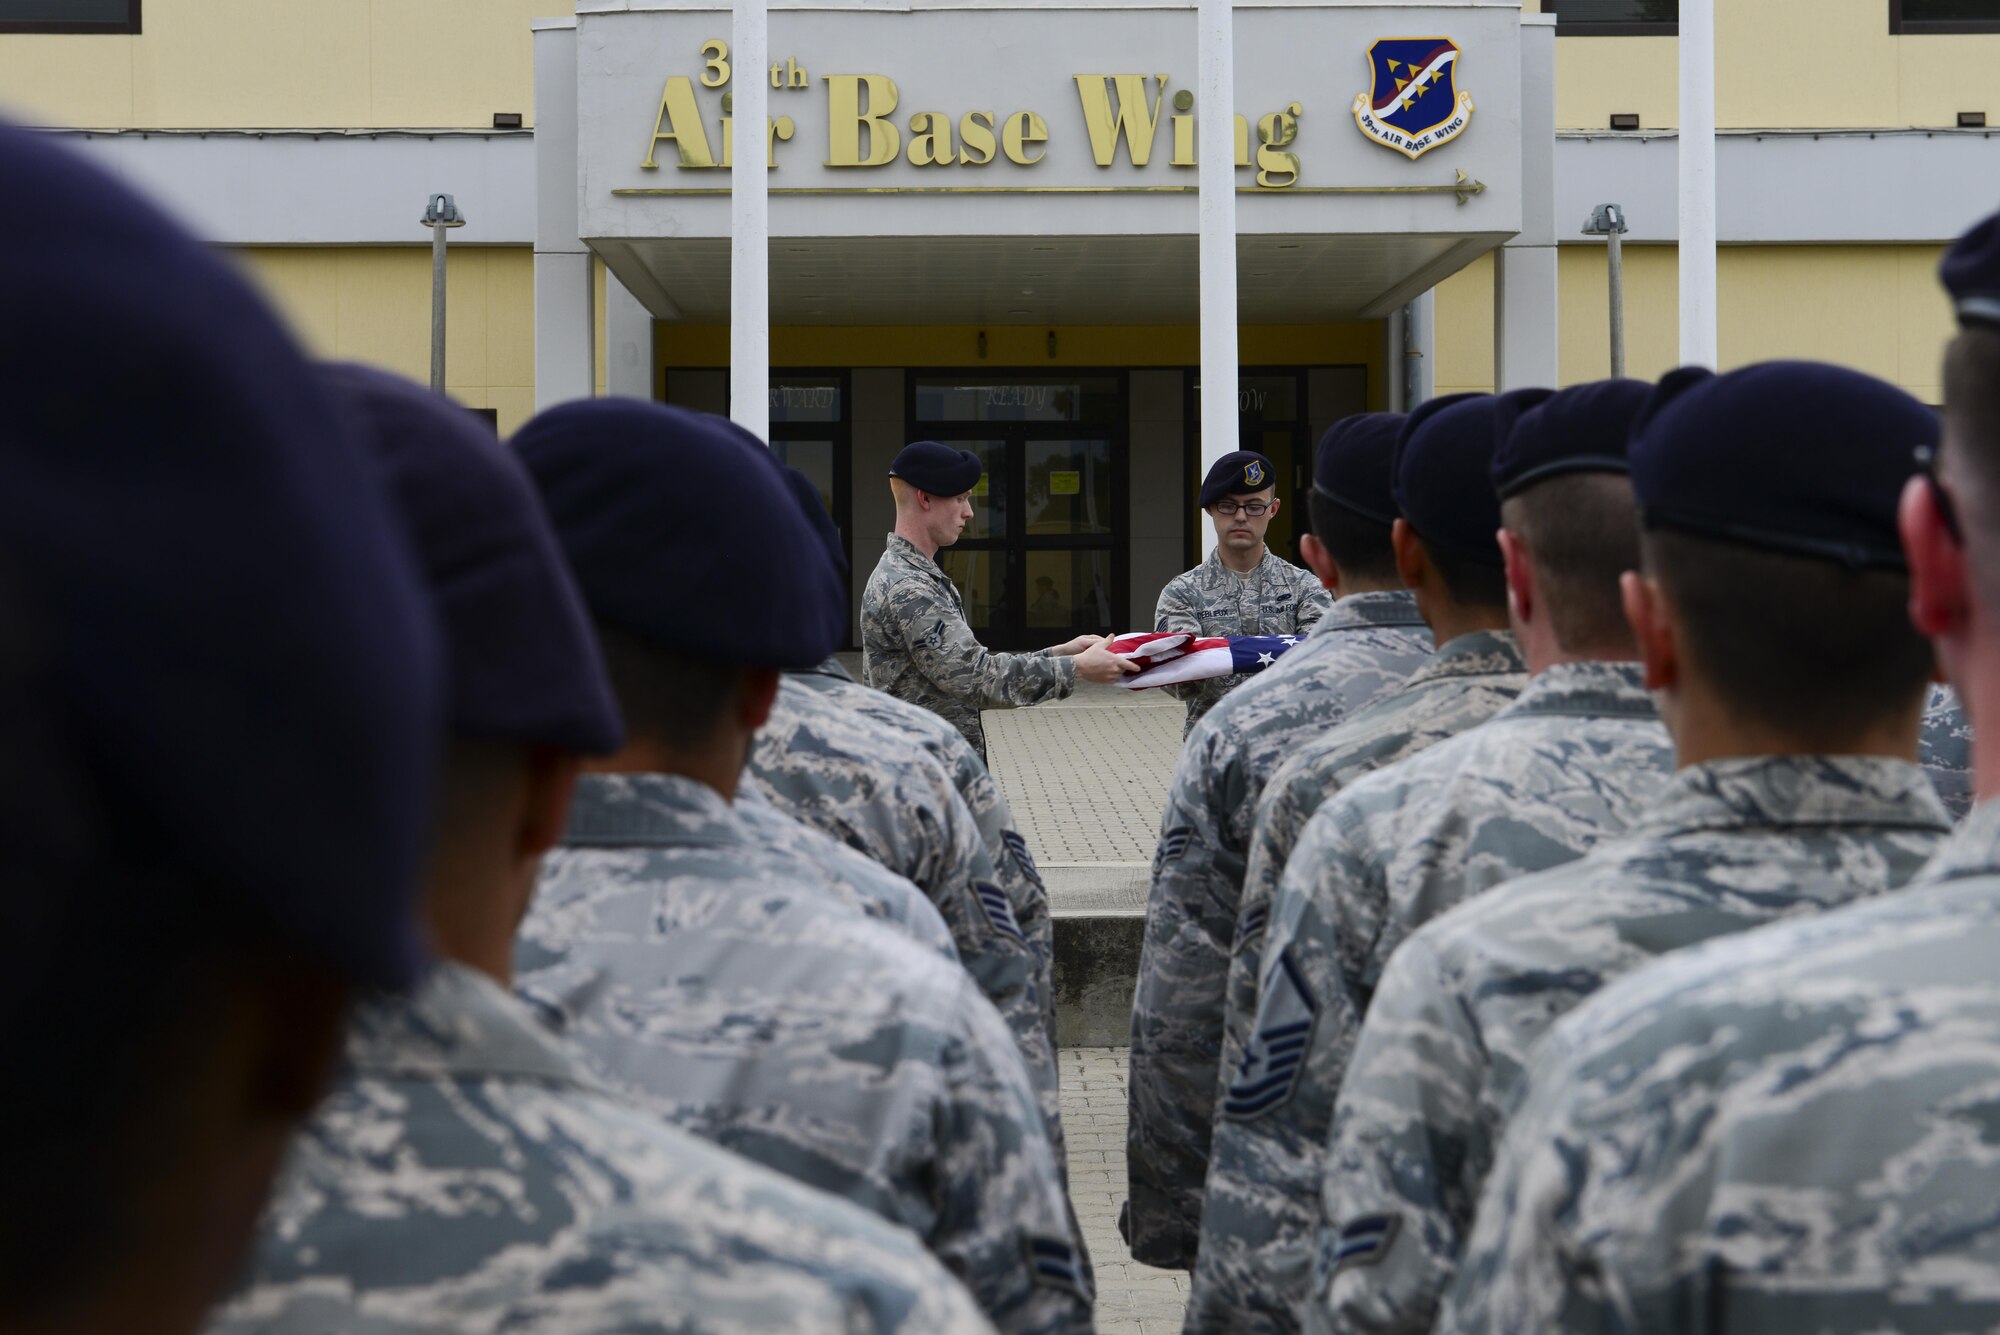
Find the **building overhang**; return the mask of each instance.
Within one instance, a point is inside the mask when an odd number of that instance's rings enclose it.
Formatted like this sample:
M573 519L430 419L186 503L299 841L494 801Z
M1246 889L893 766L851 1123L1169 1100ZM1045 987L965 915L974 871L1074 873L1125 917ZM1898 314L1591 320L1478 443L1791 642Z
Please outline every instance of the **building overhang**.
M916 4L891 10L830 3L771 10L769 114L773 319L788 323L1176 323L1196 319L1195 6L1187 4ZM1446 2L1393 8L1316 2L1237 6L1238 228L1242 319L1277 324L1379 317L1522 230L1522 60L1518 4ZM730 152L738 145L724 102L740 72L728 64L729 8L584 1L576 21L579 236L658 317L727 319ZM1456 48L1451 78L1427 89L1453 112L1413 155L1364 131L1364 105L1383 91L1369 48L1397 38Z

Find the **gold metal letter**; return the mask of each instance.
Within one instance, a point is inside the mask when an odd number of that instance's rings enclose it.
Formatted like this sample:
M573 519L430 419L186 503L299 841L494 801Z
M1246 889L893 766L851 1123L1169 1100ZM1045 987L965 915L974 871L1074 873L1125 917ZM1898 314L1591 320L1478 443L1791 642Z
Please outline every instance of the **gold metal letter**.
M1249 130L1248 121L1241 113L1234 116L1235 142L1235 166L1244 167L1251 165Z
M959 130L960 141L960 165L984 165L993 161L997 151L997 143L994 131L995 123L994 113L985 111L971 111L961 118Z
M692 80L683 74L667 77L647 155L640 165L647 169L657 168L655 156L659 142L669 140L674 142L679 154L678 166L682 168L711 168L716 166L694 96Z
M1045 148L1030 157L1027 153L1027 145L1045 143L1047 139L1047 126L1042 117L1031 111L1020 111L1007 118L1002 134L1003 147L1007 157L1017 165L1033 165L1042 160L1046 153Z
M1173 132L1173 152L1170 165L1178 167L1189 167L1197 165L1195 154L1195 127L1193 114L1177 114L1171 117Z
M1128 74L1110 75L1074 75L1097 166L1108 167L1113 163L1120 135L1124 135L1132 166L1141 167L1148 163L1168 76L1157 74L1158 86L1148 108L1145 85L1148 76ZM1110 107L1110 85L1116 84L1119 105L1115 115Z
M792 117L782 115L770 120L770 132L767 138L767 166L774 168L778 165L775 156L775 141L791 141L795 132L795 123Z
M805 67L798 64L795 57L786 57L787 86L792 89L804 89L808 87L808 77Z
M1300 105L1294 102L1288 110L1268 114L1260 119L1258 129L1259 144L1256 153L1257 185L1270 189L1281 189L1296 184L1301 166L1298 155L1282 150L1295 140L1297 132L1296 111Z
M901 139L896 127L885 118L896 109L898 94L895 82L883 75L839 75L825 76L828 84L829 144L828 167L878 167L895 160ZM861 130L867 130L869 151L865 159L860 152ZM861 108L861 89L865 84L868 94L866 111Z
M950 117L946 113L920 112L912 116L909 124L910 140L907 151L908 160L915 166L938 165L950 165L955 161Z
M706 69L701 81L704 87L717 88L729 83L730 69L728 62L728 44L720 39L711 39L702 46L701 53L705 59Z

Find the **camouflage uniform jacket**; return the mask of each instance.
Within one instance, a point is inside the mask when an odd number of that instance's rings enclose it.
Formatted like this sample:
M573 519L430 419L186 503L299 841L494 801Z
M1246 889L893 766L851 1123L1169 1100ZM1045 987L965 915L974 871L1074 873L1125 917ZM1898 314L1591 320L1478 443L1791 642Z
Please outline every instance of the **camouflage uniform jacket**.
M957 727L982 760L987 757L979 710L1018 707L1069 696L1076 684L1075 660L1046 653L993 653L978 642L966 620L961 595L936 562L899 535L890 534L884 554L865 586L860 617L865 677L870 685L935 712Z
M1302 1325L1327 1132L1350 1052L1385 961L1412 929L1491 884L1579 857L1599 839L1625 830L1672 770L1672 745L1635 663L1581 662L1554 665L1534 677L1516 699L1485 723L1352 783L1320 807L1307 823L1271 905L1254 1019L1229 1016L1231 1030L1249 1035L1240 1064L1224 1071L1193 1304L1209 1317L1226 1312L1239 1329L1296 1330Z
M1451 1331L1585 1330L1828 1333L1986 1331L2000 1324L2000 1169L1992 1152L2000 1047L2000 802L1980 804L1909 888L1829 913L1784 922L1680 952L1611 984L1556 1025L1530 1055L1439 1328ZM1800 875L1783 867L1743 869L1751 893L1795 885ZM1860 857L1836 870L1847 877L1871 861Z
M950 928L926 894L902 876L780 810L754 784L740 784L732 810L755 833L768 851L791 858L802 881L824 880L835 898L902 933L957 964L959 957Z
M548 858L517 947L517 989L609 1079L675 1124L797 1179L849 1199L915 1231L1004 1331L1086 1331L1091 1325L1090 1279L1032 1085L1007 1027L963 972L854 912L794 886L787 864L769 856L717 793L693 781L664 775L592 775L580 782L564 843Z
M497 983L461 965L444 963L412 999L373 999L359 1008L349 1031L346 1067L330 1095L297 1138L257 1236L247 1272L207 1328L216 1335L256 1332L610 1332L887 1331L988 1330L970 1297L905 1230L682 1133L602 1087Z
M1974 787L1972 769L1972 727L1961 708L1955 691L1949 686L1937 685L1932 687L1923 717L1920 737L1919 762L1929 776L1949 816L1955 821L1963 819L1973 804Z
M1306 641L1222 701L1191 732L1177 762L1155 856L1131 1031L1127 1165L1130 1196L1123 1225L1135 1260L1158 1266L1190 1270L1194 1261L1218 1070L1224 991L1255 805L1266 780L1301 739L1332 727L1374 696L1398 684L1430 655L1430 637L1408 592L1378 592L1344 597L1314 626Z
M1441 917L1410 937L1387 965L1341 1091L1326 1166L1313 1294L1328 1298L1333 1329L1427 1332L1446 1289L1492 1159L1497 1130L1530 1048L1554 1021L1602 986L1665 953L1785 917L1820 911L1903 885L1935 850L1949 825L1921 771L1904 762L1873 758L1790 756L1730 759L1681 769L1626 836L1569 865L1509 883Z
M1050 1125L1060 1144L1056 1062L1035 979L1038 958L1017 922L972 815L941 765L898 735L886 734L830 697L785 676L766 724L757 733L748 764L748 776L781 810L911 880L933 900L950 927L962 963L1014 1031Z
M1210 553L1202 565L1176 576L1163 587L1156 607L1155 632L1183 632L1202 636L1303 635L1333 608L1331 595L1310 572L1268 551L1247 578L1240 578L1223 564L1219 551ZM1231 675L1163 688L1186 703L1185 735L1221 698L1247 678Z
M1032 854L992 773L958 730L935 713L855 681L836 659L830 658L813 670L794 674L794 681L830 697L846 710L914 740L943 765L974 818L1019 927L1036 955L1036 986L1041 999L1046 1032L1055 1035L1052 975L1053 939L1047 892Z
M1241 1064L1250 1023L1256 1015L1265 929L1276 891L1302 830L1317 809L1349 783L1485 722L1513 701L1528 683L1526 669L1511 631L1480 631L1455 637L1410 676L1399 689L1379 696L1336 728L1304 745L1274 773L1258 800L1229 965L1219 1072L1225 1084Z

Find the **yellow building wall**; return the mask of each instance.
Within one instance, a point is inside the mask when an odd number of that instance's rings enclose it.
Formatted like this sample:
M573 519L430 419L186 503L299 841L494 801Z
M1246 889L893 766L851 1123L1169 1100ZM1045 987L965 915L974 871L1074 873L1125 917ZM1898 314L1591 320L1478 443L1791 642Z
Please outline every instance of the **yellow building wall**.
M430 364L431 263L429 247L251 248L234 252L313 355L372 364L427 384ZM511 433L533 413L534 400L533 265L528 247L467 247L450 251L447 280L447 391L469 407L496 409L501 433Z
M572 0L313 0L312 4L252 0L161 0L143 7L143 31L136 35L0 35L0 105L32 123L93 128L490 128L495 112L519 112L532 124L532 45L530 19L573 14Z
M1718 251L1719 355L1724 369L1773 358L1805 358L1847 365L1896 383L1928 403L1941 403L1940 366L1943 349L1954 329L1951 311L1936 278L1939 245L1726 247ZM1653 380L1678 363L1677 257L1672 246L1626 246L1624 253L1627 374ZM1438 287L1436 314L1437 392L1492 389L1492 280L1490 259L1484 259ZM1606 259L1601 247L1563 247L1559 259L1560 374L1564 385L1599 378L1610 373Z
M2000 35L1890 35L1887 0L1750 0L1716 6L1717 120L1720 129L1954 127L1960 110L1985 110L2000 124ZM1638 112L1644 129L1672 128L1678 124L1678 51L1674 37L1557 37L1557 124L1562 128L1606 130L1612 113Z

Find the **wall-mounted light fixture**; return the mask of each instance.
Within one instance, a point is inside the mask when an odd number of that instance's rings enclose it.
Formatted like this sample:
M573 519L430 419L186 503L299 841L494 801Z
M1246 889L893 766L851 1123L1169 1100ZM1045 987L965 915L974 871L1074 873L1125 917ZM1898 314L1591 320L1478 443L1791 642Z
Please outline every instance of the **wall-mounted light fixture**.
M1637 131L1642 127L1639 113L1612 113L1609 119L1609 128L1615 131Z

